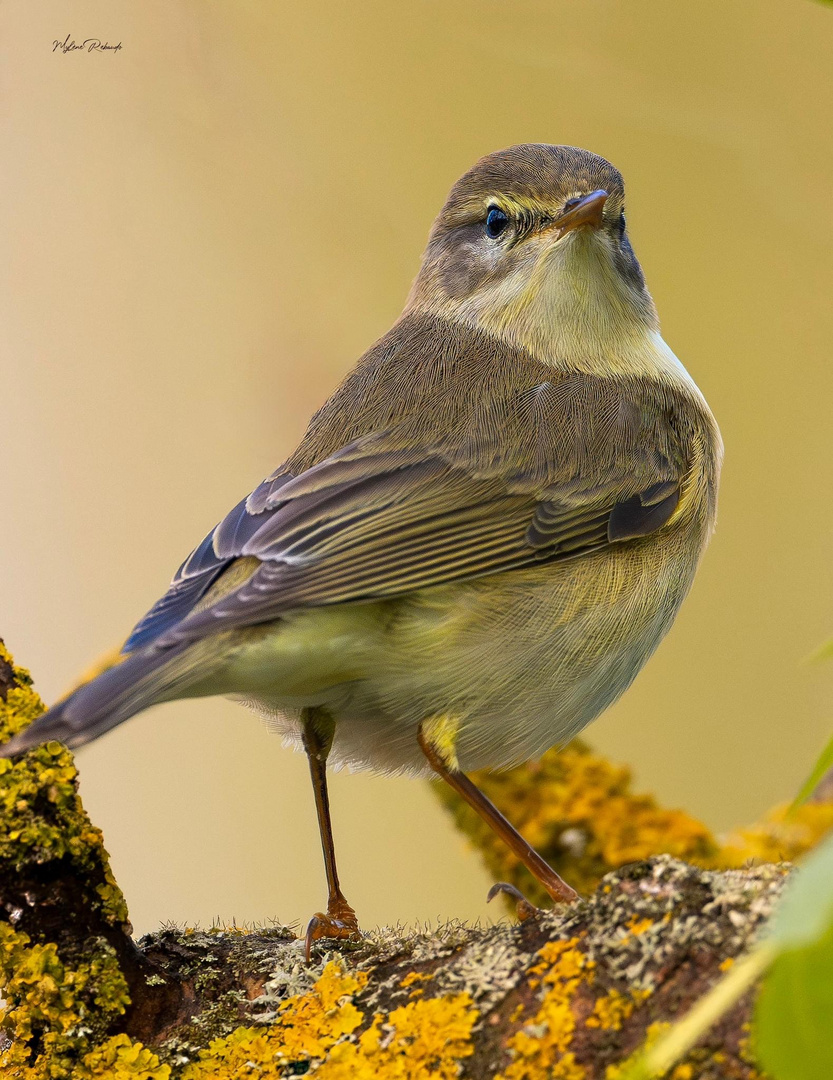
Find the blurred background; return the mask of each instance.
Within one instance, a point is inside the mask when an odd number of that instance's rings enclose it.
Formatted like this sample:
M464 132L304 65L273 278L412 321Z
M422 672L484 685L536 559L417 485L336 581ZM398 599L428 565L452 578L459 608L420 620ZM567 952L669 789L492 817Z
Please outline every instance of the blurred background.
M793 793L831 730L833 667L803 662L833 630L833 455L832 451L833 10L804 0L631 1L415 0L411 3L164 0L5 0L0 7L0 316L2 323L0 634L49 702L100 654L118 644L204 533L291 450L309 418L360 354L397 318L431 223L453 181L482 154L523 140L577 144L610 158L627 177L629 230L658 305L665 336L702 387L722 427L727 450L718 531L675 628L627 695L587 732L594 746L634 767L639 785L720 829L749 820ZM164 921L307 919L326 897L306 761L282 747L251 714L223 700L166 705L133 720L78 755L84 800L104 837L139 932ZM339 773L331 789L344 890L365 924L485 915L486 876L423 782ZM123 43L117 53L52 52L67 35Z

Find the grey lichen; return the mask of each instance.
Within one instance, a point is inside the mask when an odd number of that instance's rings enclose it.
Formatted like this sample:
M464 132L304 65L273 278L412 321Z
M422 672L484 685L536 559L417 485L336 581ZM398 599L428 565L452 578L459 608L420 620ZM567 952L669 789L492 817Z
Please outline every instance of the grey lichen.
M790 871L786 865L763 865L734 870L702 870L667 856L649 858L609 873L588 899L517 923L470 927L457 922L422 928L387 927L340 946L317 944L310 967L304 963L303 944L289 927L216 927L206 930L167 928L133 943L122 898L108 871L100 836L82 812L71 757L58 746L40 749L4 769L3 862L0 913L0 980L6 1000L6 1037L0 1044L0 1071L17 1080L128 1080L229 1080L257 1059L260 1076L281 1077L317 1070L323 1080L374 1080L410 1061L404 1080L437 1073L500 1080L616 1080L620 1065L648 1034L680 1015L756 937ZM742 1002L683 1064L685 1080L713 1077L759 1080L748 1046L749 1000ZM0 646L0 735L13 733L43 710L26 674L14 666ZM578 766L588 767L587 755L577 754ZM777 833L763 830L767 844ZM695 842L701 833L686 825Z
M790 867L766 865L741 871L705 871L663 855L608 875L590 898L524 922L472 927L456 922L409 931L401 926L368 932L356 946L318 948L311 966L304 965L302 946L286 928L240 931L166 931L142 939L141 946L159 964L164 957L208 996L198 1013L156 1047L160 1060L177 1069L204 1058L206 1045L251 1025L270 1025L291 1002L309 997L332 960L349 971L366 973L366 982L353 1001L364 1020L357 1030L357 1038L375 1016L388 1016L418 1000L469 1000L478 1017L472 1036L472 1052L463 1069L465 1076L491 1077L506 1068L506 1076L538 1077L538 1072L512 1073L513 1040L530 1038L545 1046L555 1038L545 1008L549 997L563 992L571 1026L559 1054L568 1044L573 1077L601 1078L639 1044L650 1026L669 1020L694 1000L755 938L781 892ZM745 1044L744 1016L710 1048L733 1068L725 1074L751 1080L757 1076ZM542 996L549 961L561 948L563 956L583 957L584 980L561 991L557 979ZM691 1059L693 1079L709 1055L702 1047Z

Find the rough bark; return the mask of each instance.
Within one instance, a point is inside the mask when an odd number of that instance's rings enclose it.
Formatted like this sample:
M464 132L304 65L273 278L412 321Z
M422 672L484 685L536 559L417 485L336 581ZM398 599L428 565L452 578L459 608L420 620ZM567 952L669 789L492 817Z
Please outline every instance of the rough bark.
M482 928L446 924L429 931L378 930L357 944L316 950L311 966L304 965L302 944L286 926L259 929L165 930L134 943L123 898L111 875L100 834L89 822L79 800L71 754L51 743L11 763L0 760L0 987L6 1000L0 1075L21 1080L145 1077L149 1080L295 1076L314 1071L325 1080L348 1078L500 1077L504 1080L614 1080L633 1051L683 1012L751 942L782 888L788 868L771 864L721 871L698 868L664 854L609 872L587 900L522 922ZM740 1003L673 1075L675 1080L758 1077L748 1044L749 1000ZM0 741L21 728L43 708L27 676L0 647Z

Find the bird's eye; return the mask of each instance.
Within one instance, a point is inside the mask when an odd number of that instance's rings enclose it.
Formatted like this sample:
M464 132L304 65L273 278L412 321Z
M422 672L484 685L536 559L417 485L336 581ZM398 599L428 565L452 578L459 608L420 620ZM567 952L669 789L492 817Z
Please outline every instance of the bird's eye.
M485 226L485 230L488 237L492 239L498 238L505 230L509 223L509 217L504 211L497 207L491 206L488 211Z

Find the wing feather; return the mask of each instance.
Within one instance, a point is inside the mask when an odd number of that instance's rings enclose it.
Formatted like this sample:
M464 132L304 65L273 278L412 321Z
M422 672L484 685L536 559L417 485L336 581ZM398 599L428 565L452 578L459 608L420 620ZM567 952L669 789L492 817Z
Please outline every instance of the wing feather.
M518 391L495 407L490 399L472 405L480 420L443 437L410 419L390 428L367 432L298 469L298 454L237 505L183 564L170 589L134 631L128 646L155 640L163 648L222 629L273 620L292 608L373 599L581 555L661 529L674 513L688 467L684 443L664 416L668 403L632 400L633 388L573 375ZM218 577L238 558L258 559L252 575L207 605L192 610Z

